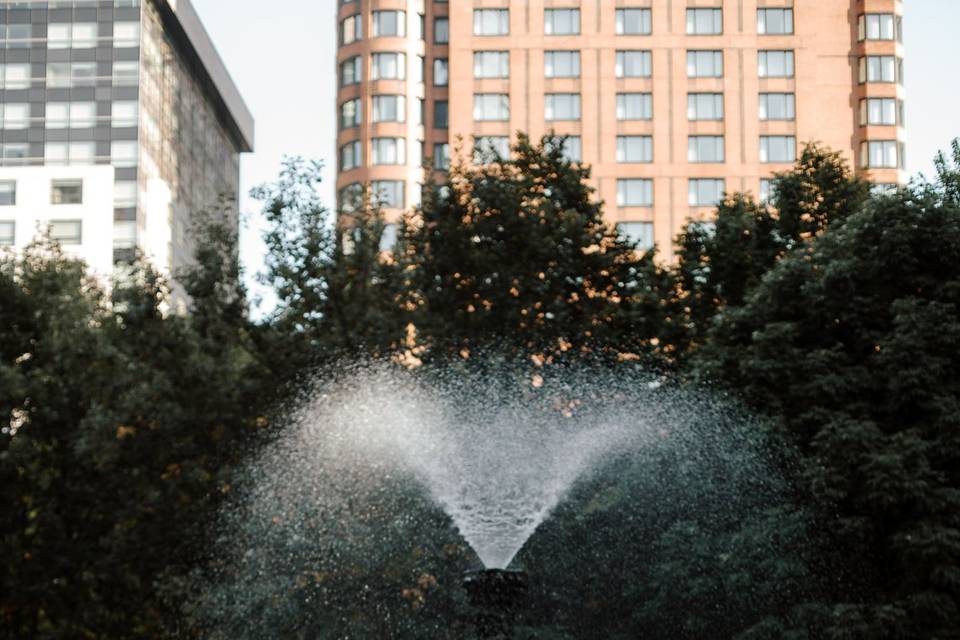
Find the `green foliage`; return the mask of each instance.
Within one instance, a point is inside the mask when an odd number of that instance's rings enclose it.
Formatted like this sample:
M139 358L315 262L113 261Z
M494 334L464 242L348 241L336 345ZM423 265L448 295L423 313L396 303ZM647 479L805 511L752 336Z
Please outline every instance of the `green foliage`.
M702 373L722 381L780 421L784 430L805 454L805 478L813 499L823 507L823 521L862 572L856 592L837 594L835 631L861 629L851 637L947 638L960 627L960 524L960 439L960 320L960 210L953 195L957 172L941 161L941 183L875 199L820 238L791 252L767 273L742 306L724 309L696 363Z
M457 576L470 561L444 516L401 480L379 492L377 507L360 514L349 500L321 508L316 501L339 482L334 469L323 469L298 504L303 536L293 540L239 513L237 555L210 557L227 497L257 489L256 478L237 472L262 453L272 406L288 397L290 381L345 357L395 356L405 365L505 351L563 367L585 355L615 368L624 358L687 381L708 382L764 418L730 424L718 419L696 447L652 449L644 456L621 460L583 483L531 540L519 559L541 580L520 637L557 638L927 639L955 637L960 626L960 142L937 161L938 180L874 199L837 155L810 145L793 170L776 177L770 207L739 193L724 196L713 225L689 224L678 240L679 262L670 267L618 237L586 183L590 170L564 160L555 139L520 139L510 158L478 166L456 165L445 184L430 187L420 210L406 217L396 250L383 251L384 218L367 194L336 222L317 196L320 165L290 160L275 183L258 189L268 227L266 281L277 293L277 310L260 324L249 319L229 206L198 216L196 265L176 277L190 298L189 314L171 314L166 280L139 261L108 288L46 240L0 260L0 529L0 638L372 637L470 638ZM315 571L325 553L341 559L338 574ZM236 591L205 591L196 584L226 578ZM710 465L708 452L743 472L731 476ZM276 572L276 557L288 558L292 572ZM211 609L229 616L211 622Z
M510 157L475 166L460 162L453 169L444 185L434 186L424 199L422 210L408 220L397 260L403 268L406 309L422 345L442 354L458 353L496 342L511 350L557 358L584 350L656 351L661 325L672 320L665 306L672 284L669 274L654 264L652 254L644 257L603 219L602 209L586 182L590 169L565 159L558 139L548 137L535 144L521 134Z

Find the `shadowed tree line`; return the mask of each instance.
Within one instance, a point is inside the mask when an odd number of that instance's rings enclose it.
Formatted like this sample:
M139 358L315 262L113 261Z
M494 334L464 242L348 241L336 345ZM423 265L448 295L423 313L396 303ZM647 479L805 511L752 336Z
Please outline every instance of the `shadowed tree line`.
M250 317L233 234L216 212L198 216L196 265L177 277L191 298L189 314L166 313L166 280L140 261L106 287L46 240L0 260L0 535L3 545L0 638L214 638L197 584L216 579L211 558L222 509L253 480L243 466L283 431L283 408L311 378L348 359L379 358L419 375L452 362L481 367L488 354L526 363L532 377L585 361L608 368L641 366L675 388L712 389L753 415L736 428L778 471L783 483L760 488L724 518L724 491L718 485L713 506L696 513L668 500L652 512L645 496L698 471L667 450L642 461L625 456L576 489L519 557L543 580L517 638L672 638L921 639L958 637L960 625L960 145L937 160L938 179L876 196L835 154L811 144L792 170L775 178L769 204L745 194L726 194L711 224L689 222L677 239L675 265L640 250L606 223L587 181L590 169L566 160L556 139L534 143L521 135L511 157L480 165L456 162L444 183L426 186L421 207L401 220L396 246L383 250L385 223L374 194L364 193L337 224L318 196L320 165L291 159L276 182L256 189L267 222L265 282L276 292L277 307L261 320ZM339 575L325 583L262 581L274 588L231 637L352 638L463 638L463 600L445 562L398 548L370 574ZM417 529L388 519L384 526L456 544L445 522L413 495L396 496L400 509L427 514ZM315 552L307 539L284 551L309 573ZM396 586L370 602L362 587L371 582Z

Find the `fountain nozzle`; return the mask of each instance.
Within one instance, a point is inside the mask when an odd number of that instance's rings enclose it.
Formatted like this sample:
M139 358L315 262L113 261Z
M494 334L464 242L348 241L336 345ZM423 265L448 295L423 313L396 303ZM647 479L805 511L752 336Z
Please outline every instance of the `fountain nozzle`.
M487 569L466 573L462 583L471 605L480 611L475 619L479 638L508 638L513 619L526 600L529 588L528 575L524 572L499 569Z

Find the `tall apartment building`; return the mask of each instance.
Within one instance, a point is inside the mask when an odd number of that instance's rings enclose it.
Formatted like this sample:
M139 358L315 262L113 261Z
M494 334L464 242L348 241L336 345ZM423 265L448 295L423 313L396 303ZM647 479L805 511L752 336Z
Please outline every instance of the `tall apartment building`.
M790 168L804 142L818 141L842 153L856 170L881 186L903 180L903 57L901 0L454 0L338 0L338 191L342 210L363 184L370 184L391 217L418 202L424 157L440 169L446 168L457 139L463 137L468 155L474 146L506 152L511 136L520 130L537 137L551 131L568 136L567 155L592 166L594 183L611 222L646 247L656 242L669 259L674 237L687 219L708 220L722 192L749 191L766 198L770 175ZM488 154L474 152L473 161L482 162Z
M189 0L0 0L0 246L22 247L47 228L67 252L84 258L95 273L110 274L116 261L128 261L137 247L162 270L171 272L191 260L191 213L216 206L221 196L239 194L239 154L252 150L254 121ZM236 219L235 205L222 212Z

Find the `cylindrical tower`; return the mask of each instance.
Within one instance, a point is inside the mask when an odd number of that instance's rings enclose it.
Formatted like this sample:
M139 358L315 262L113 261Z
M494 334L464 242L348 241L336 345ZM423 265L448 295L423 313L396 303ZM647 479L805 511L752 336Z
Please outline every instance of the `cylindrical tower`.
M857 168L877 186L902 184L905 180L903 59L903 9L901 0L853 0L852 4L856 11L852 34L855 56L855 115L857 127L855 142Z
M339 212L349 213L358 195L366 185L383 210L388 222L396 222L403 211L419 203L424 174L422 167L425 154L432 154L434 143L446 143L445 90L426 90L427 84L447 83L434 75L445 72L446 3L426 3L422 0L352 0L338 3L338 122L337 185Z

